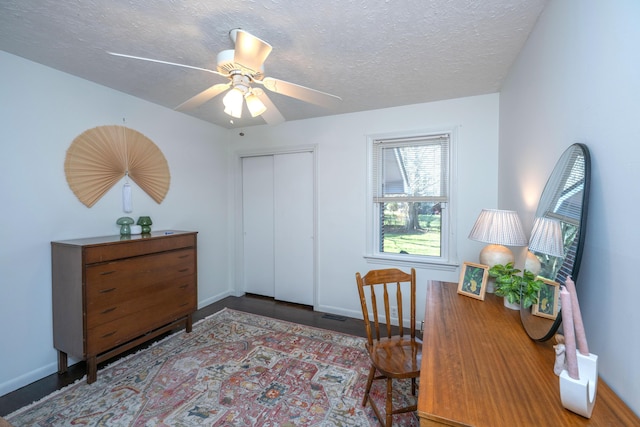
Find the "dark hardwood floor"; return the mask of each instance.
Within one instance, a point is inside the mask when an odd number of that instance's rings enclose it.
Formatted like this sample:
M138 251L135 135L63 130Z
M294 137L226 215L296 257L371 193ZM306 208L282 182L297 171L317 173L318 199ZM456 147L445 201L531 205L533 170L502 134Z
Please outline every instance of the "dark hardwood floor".
M198 310L194 315L194 323L208 316L221 310L225 307L287 321L359 336L366 336L363 324L361 319L345 318L330 315L320 312L313 311L311 307L276 301L271 298L252 295L246 295L242 297L229 297ZM5 416L24 406L40 399L55 391L75 382L84 376L86 367L83 361L70 367L64 375L55 373L24 387L0 397L0 416ZM117 357L121 357L149 346L153 341L151 341ZM118 358L114 358L99 365L98 369L114 362Z

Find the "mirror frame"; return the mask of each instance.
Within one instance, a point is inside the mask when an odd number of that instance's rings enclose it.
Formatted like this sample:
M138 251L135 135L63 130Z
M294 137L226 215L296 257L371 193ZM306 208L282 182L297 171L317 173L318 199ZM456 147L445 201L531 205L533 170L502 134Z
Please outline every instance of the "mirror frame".
M580 218L574 262L571 268L570 276L577 285L577 280L581 263L587 226L587 219L590 188L591 172L591 162L589 149L585 144L579 143L573 144L564 151L549 178L541 194L540 200L544 200L546 191L551 191L556 192L557 188L548 188L551 183L551 178L557 173L556 169L561 166L560 161L564 156L569 154L572 150L581 149L584 160L584 171L582 199ZM525 330L531 339L535 341L545 341L553 337L562 322L562 311L560 307L558 314L546 333L534 335L530 326L533 318L551 322L550 320L535 317L531 312L531 308L525 308L521 305L520 314L521 322ZM549 278L564 286L564 283L557 280L558 273L555 277ZM536 211L537 216L540 205Z

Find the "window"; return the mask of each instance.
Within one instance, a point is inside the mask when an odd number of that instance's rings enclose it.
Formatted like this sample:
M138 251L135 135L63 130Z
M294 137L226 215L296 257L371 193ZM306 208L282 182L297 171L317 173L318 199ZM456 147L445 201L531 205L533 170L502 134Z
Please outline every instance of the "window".
M447 264L450 259L449 237L450 233L449 221L450 207L450 147L451 133L441 133L412 136L369 138L371 174L370 191L370 236L369 241L371 257L419 263L432 263Z

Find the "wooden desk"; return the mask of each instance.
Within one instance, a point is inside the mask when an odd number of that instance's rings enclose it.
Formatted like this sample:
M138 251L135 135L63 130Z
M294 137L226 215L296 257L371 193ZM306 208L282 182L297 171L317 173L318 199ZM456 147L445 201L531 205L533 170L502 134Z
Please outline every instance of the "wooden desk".
M640 426L640 420L600 378L598 383L597 398L591 420L564 409L561 403L558 378L553 371L555 353L551 342L539 343L531 340L521 326L518 312L504 307L501 298L489 293L483 301L457 294L457 284L451 283L432 282L428 285L418 406L421 426L470 426L481 427L546 426Z

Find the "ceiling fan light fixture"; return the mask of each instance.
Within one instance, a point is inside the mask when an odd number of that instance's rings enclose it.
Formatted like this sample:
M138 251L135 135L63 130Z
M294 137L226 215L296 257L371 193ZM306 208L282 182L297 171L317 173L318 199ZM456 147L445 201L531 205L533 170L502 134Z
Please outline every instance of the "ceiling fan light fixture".
M233 88L225 95L223 99L223 103L225 107L224 112L229 115L235 118L241 118L242 113L243 99L243 94L237 88Z
M327 108L336 108L336 101L341 101L340 97L299 85L264 75L264 63L272 50L272 46L263 40L239 28L234 28L228 33L234 45L234 49L226 49L217 54L216 69L210 69L184 64L112 52L107 53L116 56L169 65L211 73L226 78L228 82L215 84L177 106L174 110L187 112L200 106L228 90L223 99L224 106L223 111L231 117L241 119L245 100L247 108L253 117L261 116L268 125L276 125L285 121L284 117L262 89L251 86L260 85L272 92Z
M252 117L256 117L262 114L266 111L266 107L262 101L254 94L250 92L248 92L245 97L247 107Z

